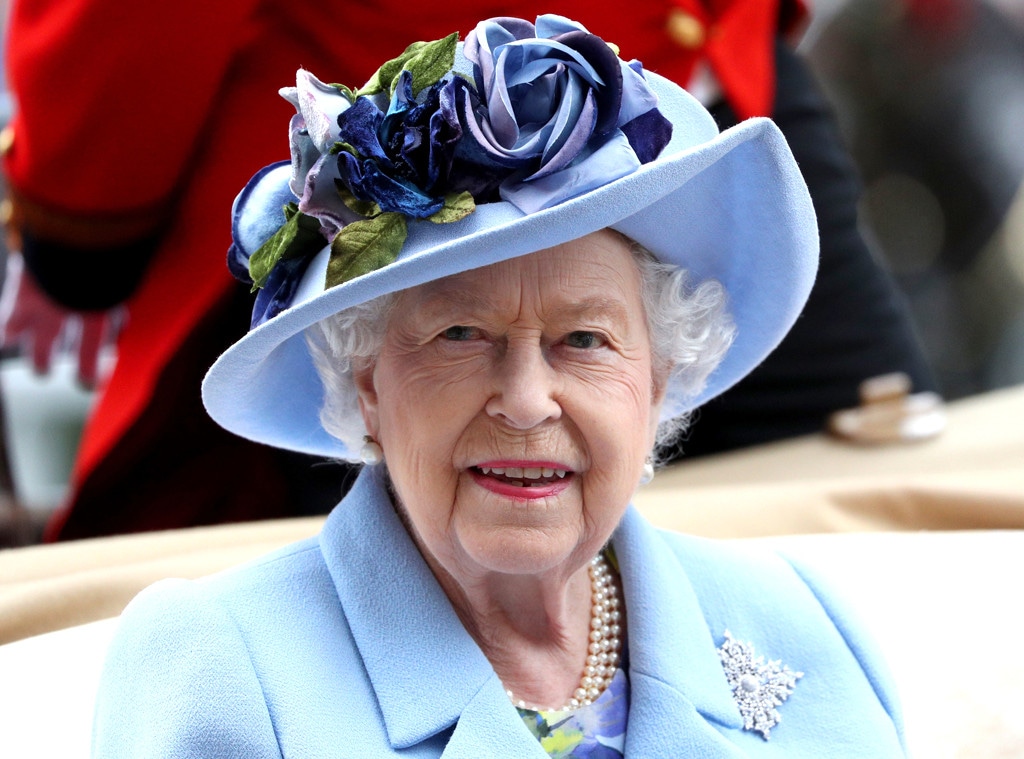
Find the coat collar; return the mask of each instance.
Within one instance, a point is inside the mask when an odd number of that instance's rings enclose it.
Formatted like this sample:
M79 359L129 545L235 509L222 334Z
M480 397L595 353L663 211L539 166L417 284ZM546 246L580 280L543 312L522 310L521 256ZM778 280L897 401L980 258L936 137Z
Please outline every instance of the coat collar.
M329 517L320 536L320 547L380 707L387 733L394 749L406 748L450 730L445 758L478 756L481 737L486 737L489 757L546 757L508 699L490 663L467 632L392 507L382 470L366 467L344 501ZM724 756L728 744L711 723L735 729L741 724L698 599L675 555L654 528L630 506L613 538L626 594L631 700L627 739L629 756L687 756L697 745L720 744Z
M630 708L626 747L628 756L684 756L703 755L696 747L719 746L716 756L728 756L729 743L716 728L740 728L742 723L718 656L715 643L696 594L681 563L660 534L631 505L612 538L619 564L625 595L629 658Z
M509 701L492 666L467 632L391 505L382 467L365 467L345 500L331 513L320 536L320 548L335 585L353 637L378 701L388 738L395 749L404 749L455 728L444 756L479 756L480 735L488 736L506 750L487 751L489 756L512 757L546 756Z

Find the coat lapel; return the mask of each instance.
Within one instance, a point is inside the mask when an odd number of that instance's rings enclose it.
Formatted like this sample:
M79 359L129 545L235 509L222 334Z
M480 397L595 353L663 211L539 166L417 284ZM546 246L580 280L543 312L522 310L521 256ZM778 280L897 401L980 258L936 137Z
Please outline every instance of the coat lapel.
M392 748L407 748L452 727L467 704L493 674L493 669L467 633L392 507L379 466L364 469L347 497L330 515L321 534L320 546L378 703Z
M626 602L630 685L630 708L626 744L627 756L640 757L654 756L721 757L741 755L719 730L739 729L742 724L702 610L685 571L653 527L630 506L612 540L620 566Z
M550 759L539 742L528 730L518 712L510 702L498 678L494 676L464 709L452 735L442 755L443 759L478 759L485 755L489 759Z
M677 689L650 675L635 672L631 674L631 700L626 739L626 757L684 757L688 759L745 757L746 753L735 746Z
M546 756L508 699L492 666L467 632L391 505L382 473L377 467L366 467L342 504L331 513L321 534L320 546L377 700L392 749L404 749L451 732L443 757L479 757L481 746L486 745L489 758Z

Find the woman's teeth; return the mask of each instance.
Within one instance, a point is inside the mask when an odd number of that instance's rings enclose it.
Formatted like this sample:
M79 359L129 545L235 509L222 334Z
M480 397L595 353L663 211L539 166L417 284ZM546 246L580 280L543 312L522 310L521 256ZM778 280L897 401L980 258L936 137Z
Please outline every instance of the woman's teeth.
M555 477L561 479L566 476L568 470L550 468L530 467L479 467L480 471L486 475L502 476L510 479L521 480L535 480L548 479Z

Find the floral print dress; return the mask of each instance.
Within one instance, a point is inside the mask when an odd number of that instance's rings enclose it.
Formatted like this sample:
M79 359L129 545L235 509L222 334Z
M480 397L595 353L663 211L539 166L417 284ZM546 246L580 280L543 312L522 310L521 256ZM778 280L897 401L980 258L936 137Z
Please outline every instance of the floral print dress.
M570 711L544 711L540 712L519 708L519 712L527 727L538 739L542 747L552 759L623 759L629 701L629 684L625 672L620 668L616 672L610 684L593 704Z

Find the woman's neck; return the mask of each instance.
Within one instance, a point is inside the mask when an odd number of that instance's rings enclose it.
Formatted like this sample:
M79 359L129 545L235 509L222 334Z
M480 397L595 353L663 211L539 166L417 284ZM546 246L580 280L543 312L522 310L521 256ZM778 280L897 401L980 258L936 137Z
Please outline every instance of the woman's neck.
M589 652L594 589L589 567L587 563L568 574L512 575L494 573L459 581L442 568L431 565L465 627L491 663L514 702L534 708L558 708L568 704L579 687Z

